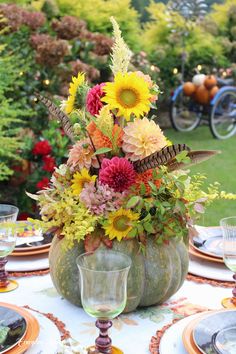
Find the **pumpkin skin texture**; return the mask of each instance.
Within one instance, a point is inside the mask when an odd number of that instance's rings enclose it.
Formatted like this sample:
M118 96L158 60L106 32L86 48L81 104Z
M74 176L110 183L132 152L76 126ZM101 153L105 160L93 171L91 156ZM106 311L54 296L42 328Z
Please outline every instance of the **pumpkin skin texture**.
M218 86L214 86L210 91L210 99L213 99L216 94L219 90L219 87Z
M208 104L210 99L210 94L209 92L204 85L202 85L198 87L194 97L195 97L196 101L199 103L205 105L203 104Z
M209 90L211 90L215 85L216 87L217 81L217 80L214 75L208 75L205 80L204 82L204 86Z
M78 306L82 306L80 296L80 278L78 268L76 262L77 256L85 252L84 248L83 243L78 243L70 250L65 253L62 249L63 238L62 240L55 236L54 236L51 247L50 246L49 256L50 274L54 285L59 294L70 301L72 303Z
M139 246L137 241L133 239L120 242L114 240L112 250L124 253L130 256L132 260L132 265L130 269L128 277L127 296L127 303L124 312L134 311L139 306L149 306L163 303L179 289L183 283L188 271L188 249L184 242L171 240L168 245L158 245L153 238L149 237L147 242L145 255L139 252ZM50 250L49 257L51 278L58 292L66 299L77 306L81 306L79 272L76 263L77 256L85 252L83 242L74 246L71 250L67 251L62 250L63 239L61 240L54 236ZM101 249L106 246L100 246Z
M187 82L185 83L184 83L183 87L183 91L186 96L191 96L196 90L196 86L191 82Z

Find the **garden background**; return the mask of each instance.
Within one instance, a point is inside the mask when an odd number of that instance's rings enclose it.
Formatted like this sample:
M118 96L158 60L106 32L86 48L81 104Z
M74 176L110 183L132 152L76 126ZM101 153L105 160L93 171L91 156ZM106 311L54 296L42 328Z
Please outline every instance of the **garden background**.
M194 149L215 149L223 151L211 161L193 167L191 171L207 173L209 182L219 181L222 189L228 192L236 192L235 183L236 168L235 157L235 137L222 141L212 139L208 126L202 126L190 133L177 133L171 129L168 115L169 97L181 79L181 57L183 50L183 33L188 33L185 37L186 66L185 73L186 80L191 78L199 70L204 73L214 73L223 78L236 76L236 0L217 1L208 1L208 11L203 20L186 21L180 14L174 14L169 11L169 3L140 0L96 0L96 7L93 0L66 0L4 1L0 0L0 190L0 201L14 204L20 207L20 217L25 218L29 215L38 215L34 202L27 197L25 191L33 193L47 185L54 167L66 160L69 146L69 142L57 122L50 120L47 111L38 101L34 93L39 92L57 102L67 96L71 77L81 71L85 72L90 84L100 83L109 80L111 74L108 59L112 44L112 26L109 19L112 15L118 21L124 37L133 52L132 66L131 70L141 70L151 76L158 84L162 93L157 102L156 119L172 142L184 142ZM218 225L220 217L235 215L236 201L217 201L209 210L199 223L206 225Z

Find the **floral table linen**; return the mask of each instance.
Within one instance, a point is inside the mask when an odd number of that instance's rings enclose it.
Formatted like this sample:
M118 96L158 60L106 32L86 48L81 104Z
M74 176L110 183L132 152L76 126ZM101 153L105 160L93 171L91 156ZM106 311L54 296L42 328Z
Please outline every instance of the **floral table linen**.
M152 336L165 325L171 323L174 318L185 316L196 312L196 308L203 307L210 309L221 309L221 299L231 294L231 289L227 288L216 287L206 284L198 284L191 281L185 281L183 286L168 302L161 306L154 306L119 316L114 322L111 334L114 345L122 348L125 354L144 354L149 353L149 344ZM13 292L0 294L0 301L11 303L22 306L27 305L36 310L46 313L51 313L65 323L73 338L77 340L84 346L93 344L97 334L96 331L93 318L89 317L82 309L77 307L62 299L53 286L50 275L20 278L18 278L19 288ZM48 352L46 342L45 344L45 352L39 354L55 354ZM167 352L163 354L171 354Z

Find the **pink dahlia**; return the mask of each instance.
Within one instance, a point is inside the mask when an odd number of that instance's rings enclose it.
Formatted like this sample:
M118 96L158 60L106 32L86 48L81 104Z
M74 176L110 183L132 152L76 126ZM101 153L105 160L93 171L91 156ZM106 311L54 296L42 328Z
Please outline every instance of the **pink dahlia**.
M117 192L122 192L126 190L135 183L135 179L136 175L132 164L125 158L114 157L110 160L105 158L103 159L101 169L99 175L99 179L102 184L105 184L112 188Z
M97 115L102 107L103 107L103 102L102 104L101 99L104 95L102 88L105 84L103 83L99 84L98 84L91 88L88 92L86 100L86 108L89 113L93 115Z

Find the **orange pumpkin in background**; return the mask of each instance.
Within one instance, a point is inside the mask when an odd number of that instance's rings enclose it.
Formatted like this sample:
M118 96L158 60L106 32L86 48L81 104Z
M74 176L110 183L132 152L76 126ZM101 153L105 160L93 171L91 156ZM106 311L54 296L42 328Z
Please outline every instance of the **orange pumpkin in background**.
M216 94L219 90L219 87L218 86L214 86L210 91L210 99L213 99Z
M217 85L217 80L215 76L213 75L209 75L205 78L204 82L204 86L209 90L213 88L213 87Z
M196 86L191 82L187 82L185 83L184 83L183 87L183 91L186 96L191 96L196 90Z
M203 105L208 104L210 99L210 94L209 90L203 85L200 85L197 89L195 94L194 97L197 102Z

